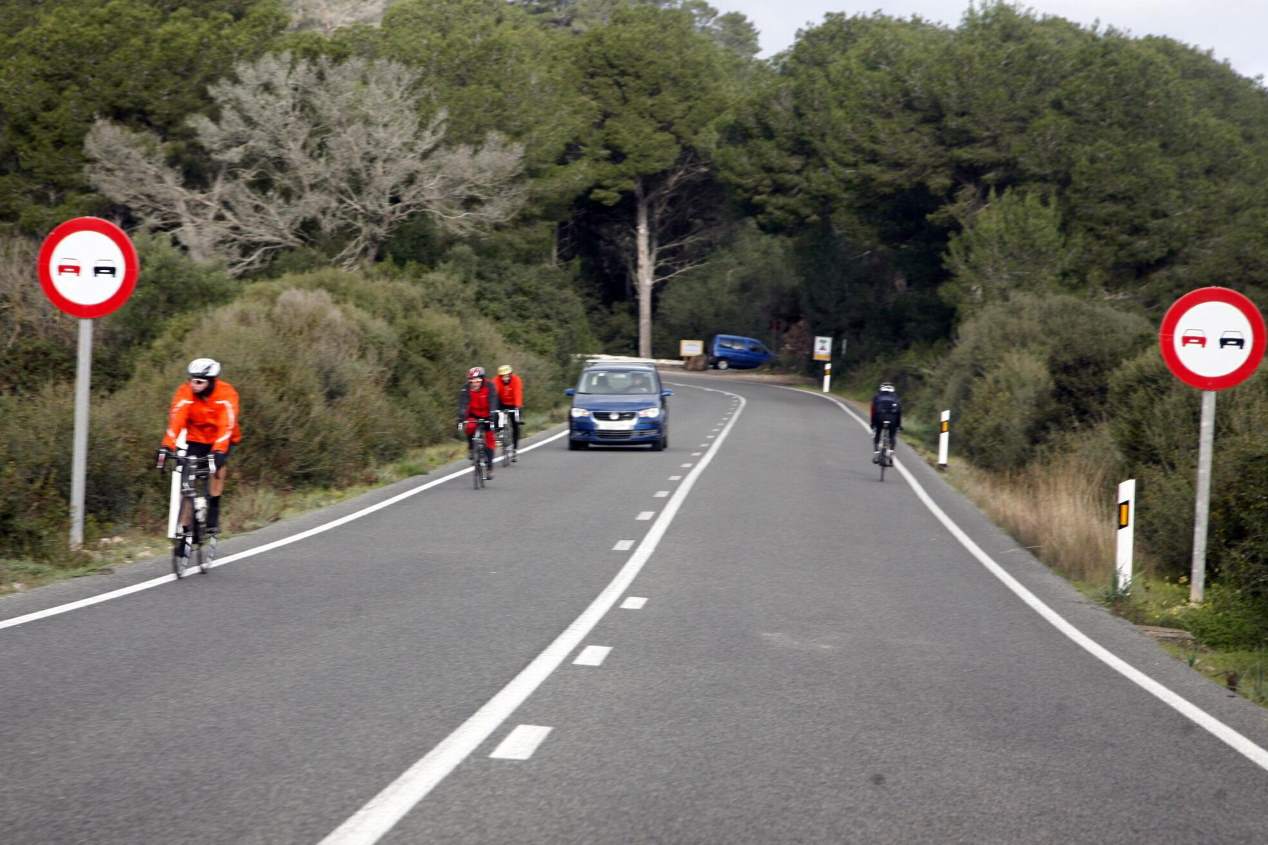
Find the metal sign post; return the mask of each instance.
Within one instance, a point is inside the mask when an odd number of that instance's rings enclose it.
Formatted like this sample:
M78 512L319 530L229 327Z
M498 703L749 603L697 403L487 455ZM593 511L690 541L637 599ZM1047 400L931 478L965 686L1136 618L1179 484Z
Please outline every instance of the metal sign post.
M1266 339L1264 318L1252 301L1236 291L1220 287L1208 287L1189 292L1174 303L1164 316L1159 334L1160 351L1166 365L1175 376L1190 386L1203 391L1202 395L1193 550L1190 583L1190 601L1198 604L1204 600L1205 566L1209 517L1215 413L1215 392L1236 386L1252 375L1263 359Z
M112 223L99 218L81 217L60 224L44 239L37 261L37 276L46 295L56 307L79 320L72 451L69 542L72 549L82 548L83 538L91 371L92 319L112 313L126 301L134 290L139 272L139 264L134 246L124 232Z

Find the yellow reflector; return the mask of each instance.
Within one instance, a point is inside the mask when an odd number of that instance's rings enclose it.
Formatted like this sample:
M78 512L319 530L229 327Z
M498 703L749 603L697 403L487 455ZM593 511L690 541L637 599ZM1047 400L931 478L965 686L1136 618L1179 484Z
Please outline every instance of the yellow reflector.
M1128 526L1129 522L1129 510L1130 512L1129 502L1121 502L1119 505L1119 528L1124 528Z
M941 421L941 432L945 433L949 431L949 421Z

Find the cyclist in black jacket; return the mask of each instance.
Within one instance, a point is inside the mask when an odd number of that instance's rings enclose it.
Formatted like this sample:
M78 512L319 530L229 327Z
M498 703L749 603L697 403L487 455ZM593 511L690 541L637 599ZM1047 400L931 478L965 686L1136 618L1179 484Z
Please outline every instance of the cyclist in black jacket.
M871 402L871 427L873 432L874 464L879 458L879 445L881 430L884 423L889 422L891 446L896 447L898 433L902 428L902 409L901 402L893 384L885 381L879 387Z

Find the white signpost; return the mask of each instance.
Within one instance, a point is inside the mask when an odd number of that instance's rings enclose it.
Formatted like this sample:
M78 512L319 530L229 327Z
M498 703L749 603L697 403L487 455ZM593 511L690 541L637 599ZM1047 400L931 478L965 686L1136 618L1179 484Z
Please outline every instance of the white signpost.
M1134 544L1135 498L1135 478L1120 483L1118 490L1118 517L1116 539L1116 571L1115 590L1120 593L1125 593L1130 590L1132 579Z
M1265 355L1265 322L1257 307L1244 295L1224 287L1208 287L1189 292L1174 303L1164 316L1159 335L1160 353L1173 374L1187 384L1203 391L1202 396L1190 601L1201 602L1204 597L1205 561L1208 527L1216 392L1236 386L1252 375Z
M826 393L830 391L832 336L816 336L814 339L814 351L813 360L825 363L824 369L823 392Z
M112 313L128 299L134 290L139 272L139 264L134 246L126 234L114 224L100 218L82 217L61 223L44 240L37 261L37 274L43 290L53 304L67 314L79 318L72 467L70 547L74 550L82 546L83 536L92 332L92 319Z

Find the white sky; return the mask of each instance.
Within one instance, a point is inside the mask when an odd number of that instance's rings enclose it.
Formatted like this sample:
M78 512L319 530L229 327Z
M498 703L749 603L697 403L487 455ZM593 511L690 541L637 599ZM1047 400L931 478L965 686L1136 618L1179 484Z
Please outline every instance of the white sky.
M1216 59L1225 60L1242 76L1268 75L1268 0L1036 0L1015 4L1039 14L1058 16L1089 27L1099 19L1102 29L1111 26L1135 36L1162 35L1213 52ZM709 4L723 12L739 11L759 29L763 58L792 46L797 30L821 22L824 13L869 14L875 11L900 19L918 15L927 20L955 27L970 4L967 0L711 0Z

